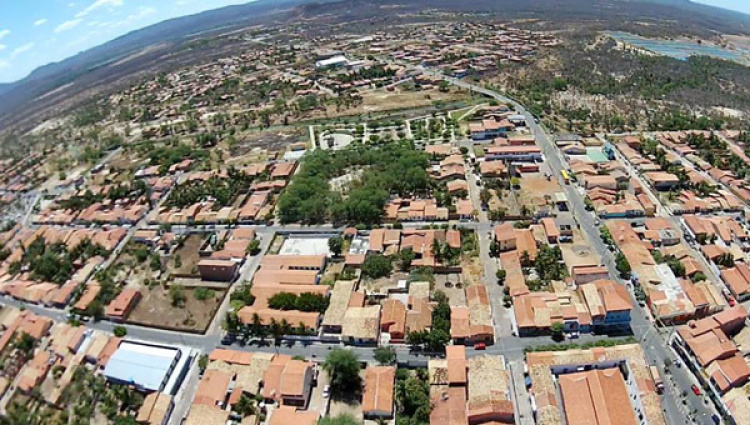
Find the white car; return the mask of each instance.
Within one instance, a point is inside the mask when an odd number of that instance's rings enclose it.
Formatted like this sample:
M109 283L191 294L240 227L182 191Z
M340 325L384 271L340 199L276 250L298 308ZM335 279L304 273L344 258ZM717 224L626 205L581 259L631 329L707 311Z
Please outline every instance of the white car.
M325 385L323 389L323 397L325 398L329 398L330 394L330 385Z

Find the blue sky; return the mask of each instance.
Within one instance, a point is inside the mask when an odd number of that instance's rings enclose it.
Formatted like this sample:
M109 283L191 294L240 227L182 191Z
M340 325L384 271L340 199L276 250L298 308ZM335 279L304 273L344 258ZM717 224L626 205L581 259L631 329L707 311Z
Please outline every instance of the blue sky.
M62 60L75 54L137 29L168 19L233 4L247 3L249 0L0 0L0 82L15 81L24 77L41 65ZM750 13L750 2L746 0L698 0L706 3Z
M33 69L51 62L56 62L134 30L168 19L229 5L246 3L250 0L0 0L0 82L16 81L28 75Z

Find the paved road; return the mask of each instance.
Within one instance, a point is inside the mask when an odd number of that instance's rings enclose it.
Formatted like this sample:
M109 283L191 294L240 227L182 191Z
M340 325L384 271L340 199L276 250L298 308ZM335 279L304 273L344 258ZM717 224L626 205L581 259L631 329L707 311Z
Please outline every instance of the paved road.
M536 121L535 117L522 106L513 100L496 92L457 79L426 71L426 73L441 77L453 84L480 93L504 103L515 107L517 111L525 117L556 177L560 180L560 172L567 168L558 151L544 129ZM664 374L663 365L667 359L674 361L675 357L661 334L648 319L644 311L636 307L632 312L631 327L636 338L640 341L648 361L658 366ZM601 256L605 266L607 266L612 276L619 275L612 255L600 239L598 227L594 223L594 218L585 208L583 198L574 186L560 182L569 201L574 216L580 227L585 233L590 243ZM684 368L680 369L671 368L671 375L675 380L677 387L683 391L688 390L687 404L690 412L696 412L694 422L701 424L712 424L711 416L713 409L705 404L703 398L694 396L688 389L696 381ZM681 406L680 395L667 390L664 395L663 402L669 423L684 424L687 416ZM633 299L633 304L637 306L637 302ZM619 284L624 283L618 278Z

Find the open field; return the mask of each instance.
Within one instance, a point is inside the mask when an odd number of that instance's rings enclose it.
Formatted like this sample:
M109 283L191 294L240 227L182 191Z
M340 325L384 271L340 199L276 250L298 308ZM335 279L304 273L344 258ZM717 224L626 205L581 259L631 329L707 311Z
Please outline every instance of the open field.
M212 290L215 295L211 298L203 301L196 299L194 290L184 289L185 301L183 306L173 306L170 291L159 286L149 290L141 290L142 298L128 318L128 322L149 326L175 328L191 331L201 331L207 327L218 309L224 296L225 292L220 290Z
M197 265L200 260L199 253L200 246L204 240L204 236L197 234L192 234L183 241L181 246L174 252L168 264L168 271L170 275L185 276L198 276L198 270ZM180 261L180 267L175 267L175 260L179 257Z

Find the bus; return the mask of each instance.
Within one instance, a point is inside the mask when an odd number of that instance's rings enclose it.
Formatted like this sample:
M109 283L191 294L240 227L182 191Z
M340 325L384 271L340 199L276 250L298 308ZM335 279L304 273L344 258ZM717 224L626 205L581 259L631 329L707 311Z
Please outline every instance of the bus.
M561 174L565 182L565 184L569 184L570 182L570 177L569 173L565 170L563 170L562 169Z
M657 367L653 365L649 367L655 386L657 393L661 394L663 392L664 386L659 372Z

